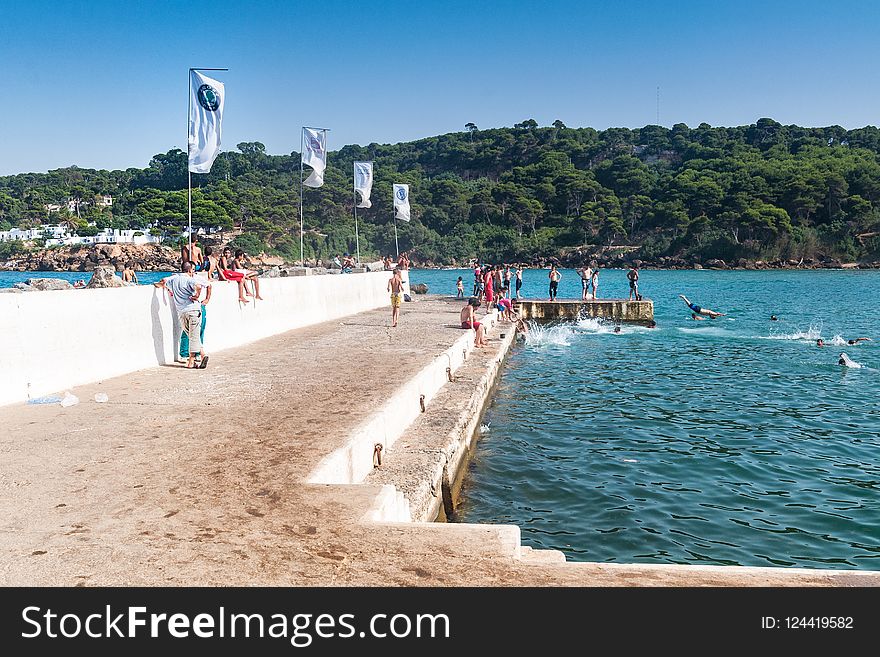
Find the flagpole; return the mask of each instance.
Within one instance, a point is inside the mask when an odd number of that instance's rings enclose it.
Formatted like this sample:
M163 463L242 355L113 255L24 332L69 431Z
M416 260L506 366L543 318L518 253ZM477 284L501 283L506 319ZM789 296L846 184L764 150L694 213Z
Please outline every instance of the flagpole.
M218 68L190 67L188 70L188 102L187 125L187 161L188 183L188 258L192 261L192 201L191 178L191 173L189 161L190 152L190 145L189 141L190 135L190 123L192 119L192 71L228 71L228 68Z
M327 142L326 133L330 129L322 128L318 128L310 126L303 126L301 132L301 147L300 152L301 174L300 179L301 183L300 194L300 233L301 255L302 266L305 267L304 252L304 243L303 239L304 231L303 211L304 169L303 157L304 153L304 130L307 129L321 131L324 133L324 149L325 167L327 156Z
M357 169L356 164L353 164L353 187L354 209L355 230L356 238L356 243L357 263L359 267L360 265L359 239L358 232L358 221L357 212L358 202L356 186L357 182Z
M303 226L304 226L303 219L303 192L304 188L303 181L303 166L304 144L304 127L301 131L301 142L300 157L301 171L300 180L301 184L300 189L300 230L301 262L301 266L305 268L304 251Z
M189 260L192 260L192 202L191 179L191 173L189 161L190 153L190 125L192 114L192 69L188 70L188 101L187 124L187 160L188 182L188 245L187 256Z
M360 265L360 258L359 245L358 228L357 205L357 194L355 190L354 194L355 200L354 212L355 224L356 241L356 245L357 261L359 267Z
M397 215L396 210L394 210L394 228L395 242L397 257L399 260L399 252L398 237L396 225Z

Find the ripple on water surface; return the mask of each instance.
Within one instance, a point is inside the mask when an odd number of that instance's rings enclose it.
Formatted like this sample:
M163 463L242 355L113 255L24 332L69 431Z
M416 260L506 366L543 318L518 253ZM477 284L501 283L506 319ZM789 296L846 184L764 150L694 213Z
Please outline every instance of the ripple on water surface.
M463 491L460 519L469 522L513 523L521 526L525 545L562 550L570 560L880 569L880 379L878 342L846 347L848 358L863 368L839 366L839 346L880 326L878 311L858 300L880 294L880 274L865 271L857 279L844 272L808 272L763 280L750 272L720 272L721 288L740 291L734 311L729 311L710 277L701 272L646 272L668 282L669 290L654 297L658 329L625 326L616 334L613 325L594 320L532 327L526 344L515 347L485 421L491 429L481 436ZM693 322L675 294L684 291L713 308L728 310L732 321ZM782 321L769 323L769 314L777 313ZM816 348L820 336L831 348Z

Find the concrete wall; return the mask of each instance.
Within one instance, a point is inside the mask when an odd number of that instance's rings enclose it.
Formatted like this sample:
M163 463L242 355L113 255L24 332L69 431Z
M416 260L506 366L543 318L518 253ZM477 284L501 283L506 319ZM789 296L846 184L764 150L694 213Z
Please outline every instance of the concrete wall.
M519 306L524 319L545 320L574 320L588 317L631 322L647 322L653 320L653 302L649 300L631 301L616 299L582 301L578 300L550 301L520 300Z
M167 292L151 285L144 286L87 290L69 290L0 294L0 405L19 402L145 368L173 362L180 332L178 321ZM215 281L211 302L207 306L206 350L208 354L294 329L388 305L388 271L362 274L285 277L261 279L262 301L238 304L236 283Z

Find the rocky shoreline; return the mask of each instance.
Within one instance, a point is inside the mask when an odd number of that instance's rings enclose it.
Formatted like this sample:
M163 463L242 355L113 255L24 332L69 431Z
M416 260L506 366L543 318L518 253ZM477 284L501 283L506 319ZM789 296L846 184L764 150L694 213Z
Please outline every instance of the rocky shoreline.
M531 268L549 268L552 264L565 268L576 268L595 262L602 268L628 268L635 265L642 269L675 270L803 270L826 269L880 269L880 261L862 262L845 262L832 258L825 258L793 260L754 260L740 259L735 262L728 262L718 259L711 259L703 261L688 260L681 258L664 256L656 259L642 259L623 254L612 255L597 253L568 253L555 257L543 257L520 262L523 266ZM439 264L431 262L417 262L413 264L417 268L468 268L470 263Z
M72 272L92 272L100 266L113 266L120 273L126 263L132 263L137 271L176 271L179 267L179 251L164 245L98 244L31 251L11 258L5 262L0 262L0 270L30 272L49 271ZM555 257L539 257L520 263L530 268L548 268L554 264L562 267L575 268L594 261L602 268L626 268L635 264L644 269L691 270L695 269L730 270L817 269L880 269L880 261L862 262L847 262L825 257L796 260L754 260L740 259L735 262L713 259L698 261L669 256L647 259L633 257L637 249L630 247L628 251L574 249ZM299 263L286 263L283 258L261 254L248 258L249 264L266 276L284 276ZM437 263L430 261L414 262L416 268L467 268L470 263ZM315 261L306 264L318 270L326 269L326 263ZM381 262L368 264L369 271L381 268Z

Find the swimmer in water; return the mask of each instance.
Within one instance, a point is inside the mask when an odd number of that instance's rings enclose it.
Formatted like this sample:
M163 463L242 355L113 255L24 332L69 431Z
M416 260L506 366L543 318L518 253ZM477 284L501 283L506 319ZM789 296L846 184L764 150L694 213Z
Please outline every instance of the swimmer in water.
M863 341L871 341L871 339L866 337L861 337L859 338L847 340L847 344L850 345L855 345Z
M778 317L774 315L771 315L770 318L771 321L778 321Z
M824 341L820 338L821 339L817 339L816 344L817 347L824 347L825 345Z
M697 315L705 315L711 319L725 315L724 313L720 313L709 309L703 308L689 301L689 299L685 296L680 294L679 296L692 311Z

